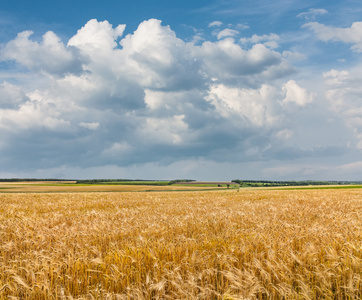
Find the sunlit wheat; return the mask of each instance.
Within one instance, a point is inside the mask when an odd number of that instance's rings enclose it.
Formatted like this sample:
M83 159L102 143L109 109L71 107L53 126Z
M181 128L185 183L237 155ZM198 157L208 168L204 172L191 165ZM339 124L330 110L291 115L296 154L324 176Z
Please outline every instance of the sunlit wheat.
M357 189L333 190L246 190L237 191L106 193L0 193L0 299L362 299L362 190Z

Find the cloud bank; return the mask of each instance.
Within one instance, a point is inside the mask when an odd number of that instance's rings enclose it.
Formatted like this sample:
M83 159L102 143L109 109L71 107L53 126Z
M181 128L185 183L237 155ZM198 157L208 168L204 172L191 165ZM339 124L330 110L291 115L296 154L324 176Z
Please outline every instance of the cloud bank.
M73 174L78 174L76 170L111 166L121 168L155 164L176 166L183 161L223 163L229 164L250 163L266 160L283 160L289 156L293 158L335 155L335 145L328 142L316 145L304 138L300 125L309 113L308 108L329 109L333 115L339 99L326 108L319 102L317 94L295 78L297 71L288 58L294 55L289 51L287 56L277 51L280 38L276 33L237 40L238 31L230 29L219 30L216 41L205 40L200 44L184 41L168 26L163 26L160 20L152 19L142 22L134 32L124 35L126 25L113 26L107 21L98 21L94 19L89 21L65 43L54 32L48 31L40 40L32 39L32 31L23 31L0 49L0 61L17 65L17 70L0 83L0 128L2 137L0 145L0 164L7 174L46 169L60 170L64 168L72 169ZM344 86L348 74L343 71L331 71L324 74L326 82L325 103L351 91ZM349 29L350 37L343 38L339 33L314 22L305 26L315 31L318 37L324 40L338 40L354 43L359 50L360 40L352 37L359 28L357 23ZM344 122L358 140L362 138L360 114L352 110L354 104L353 99L343 113L346 118L353 115L352 120ZM209 27L222 27L222 22L212 22ZM362 148L362 142L357 142L355 148Z

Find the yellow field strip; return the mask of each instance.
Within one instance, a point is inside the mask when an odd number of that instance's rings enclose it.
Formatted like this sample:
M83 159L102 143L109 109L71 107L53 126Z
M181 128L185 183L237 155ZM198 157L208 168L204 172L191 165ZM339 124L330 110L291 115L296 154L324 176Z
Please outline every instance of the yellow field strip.
M207 187L185 186L176 186L168 185L164 186L148 185L119 185L97 184L84 185L80 184L73 184L65 185L62 183L49 183L39 182L31 183L25 182L27 183L0 183L0 193L7 192L28 192L32 193L39 192L116 192L139 191L155 191L190 190L211 189L215 189L215 187Z

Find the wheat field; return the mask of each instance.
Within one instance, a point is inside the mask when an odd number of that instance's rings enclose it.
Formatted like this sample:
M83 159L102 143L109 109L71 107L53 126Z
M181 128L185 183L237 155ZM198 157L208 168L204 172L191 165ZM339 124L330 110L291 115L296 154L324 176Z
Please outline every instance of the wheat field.
M23 182L19 183L7 182L0 182L0 193L8 192L11 193L17 192L20 193L50 193L57 192L61 193L68 192L77 192L81 193L90 192L135 192L140 191L147 192L158 191L197 190L218 189L214 187L208 187L188 186L168 185L164 186L150 185L124 185L94 184L76 184L73 182L68 183L65 184L61 182L54 183L52 182Z
M261 190L253 189L223 191L88 193L0 193L0 299L362 299L362 189Z

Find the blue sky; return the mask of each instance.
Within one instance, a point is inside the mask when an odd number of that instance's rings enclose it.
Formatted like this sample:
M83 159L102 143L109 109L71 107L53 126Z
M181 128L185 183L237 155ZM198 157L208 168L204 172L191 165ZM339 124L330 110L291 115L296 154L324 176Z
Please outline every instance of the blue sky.
M361 86L362 74L362 4L358 1L305 1L281 0L272 2L259 0L169 1L19 1L2 0L0 13L0 177L77 178L128 178L161 179L188 178L202 180L261 179L278 180L362 180L362 90Z

